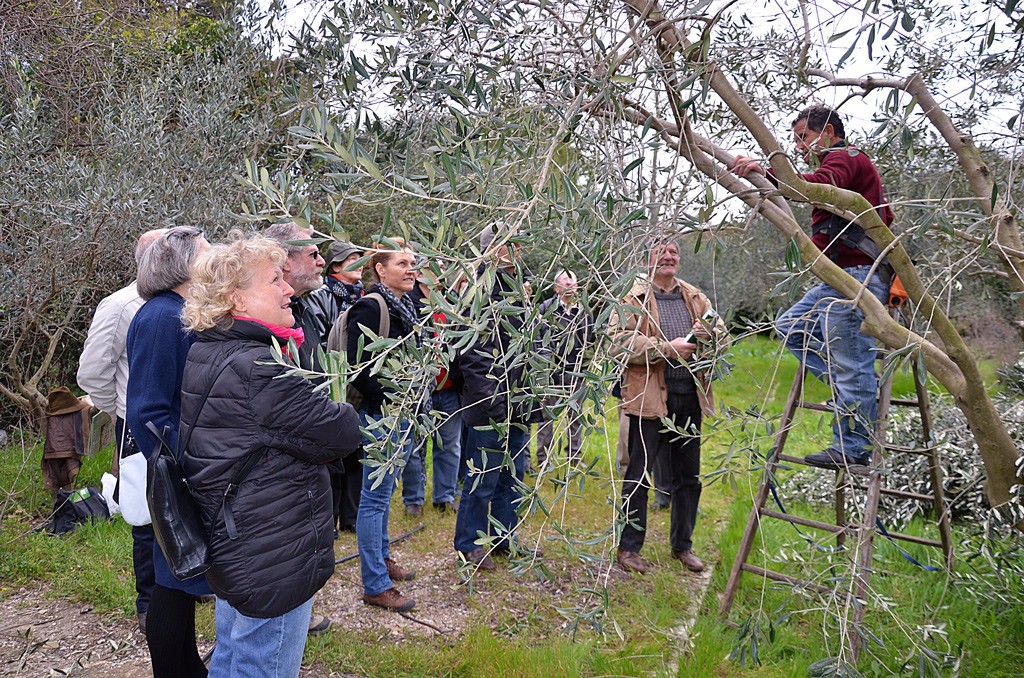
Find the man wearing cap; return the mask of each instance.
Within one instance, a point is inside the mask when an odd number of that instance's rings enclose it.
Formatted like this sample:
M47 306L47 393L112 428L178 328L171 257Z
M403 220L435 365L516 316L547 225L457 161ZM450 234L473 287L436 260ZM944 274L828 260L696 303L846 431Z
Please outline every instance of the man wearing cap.
M458 355L455 367L462 384L463 420L467 429L467 456L471 470L465 478L455 528L454 547L466 561L486 570L495 569L490 552L537 553L519 544L512 535L518 523L515 505L520 496L517 484L522 479L527 455L527 436L532 408L522 353L532 350L527 324L528 318L526 286L521 265L517 265L515 244L507 241L509 234L500 223L485 229L480 236L480 248L486 259L478 271L477 292L486 296L475 324L479 329L478 340ZM481 544L481 534L491 536Z
M325 330L319 340L325 351L329 333L337 319L364 294L362 280L363 266L353 266L363 254L360 248L346 241L334 240L327 250L325 285L309 293L309 306L318 315ZM339 462L342 468L336 472L332 464L331 480L336 530L354 532L362 483L362 452L358 451Z
M89 395L94 406L110 415L115 424L115 451L112 467L112 475L118 475L118 463L127 430L125 426L126 396L128 379L127 332L132 319L144 302L138 293L134 279L129 285L118 290L101 300L95 311L80 358L77 379L78 386ZM132 526L133 548L133 567L136 579L136 607L140 630L145 633L146 615L155 580L152 558L154 534L151 525ZM155 229L142 234L138 240L134 254L136 268L149 246L167 230Z

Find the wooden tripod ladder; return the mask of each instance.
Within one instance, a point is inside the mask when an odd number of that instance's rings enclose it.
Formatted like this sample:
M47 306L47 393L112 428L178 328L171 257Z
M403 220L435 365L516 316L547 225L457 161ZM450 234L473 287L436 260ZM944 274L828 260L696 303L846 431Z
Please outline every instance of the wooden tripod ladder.
M845 606L854 630L847 634L849 648L855 662L861 649L861 635L857 630L864 618L873 553L873 543L876 532L885 529L877 519L880 496L887 495L906 500L932 504L938 526L939 540L887 531L887 537L943 549L947 568L952 568L954 559L949 513L943 493L943 477L938 450L934 446L925 375L915 360L913 370L916 399L893 399L891 370L883 370L883 374L891 374L880 385L876 439L884 442L890 406L916 407L921 411L921 441L919 446L881 445L886 454L911 454L927 456L932 494L923 494L883 487L883 458L877 447L870 467L858 467L860 472L836 470L835 508L836 522L832 524L789 514L779 506L780 511L767 507L769 494L774 492L775 477L780 464L807 465L803 458L784 454L784 448L797 408L828 412L832 412L832 406L804 401L802 392L807 371L801 362L789 393L773 448L768 457L761 482L720 605L719 616L724 619L732 607L744 571L763 579L782 582L830 594L836 593L833 589L747 563L762 518L773 518L797 525L835 533L838 547L844 547L848 536L856 538L852 600ZM849 523L846 513L846 493L853 490L866 491L863 523ZM891 355L882 362L894 359Z

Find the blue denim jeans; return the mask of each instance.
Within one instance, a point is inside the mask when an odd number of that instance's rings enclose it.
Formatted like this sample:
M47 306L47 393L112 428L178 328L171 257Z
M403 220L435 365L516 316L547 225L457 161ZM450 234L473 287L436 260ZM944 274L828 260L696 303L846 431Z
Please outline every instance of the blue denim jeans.
M388 527L391 500L396 484L396 471L394 467L381 477L370 477L379 467L363 463L363 481L356 523L357 542L361 565L361 574L365 595L376 596L394 587L387 572L385 559L390 558ZM369 432L366 447L368 460L374 445L374 440L383 441L390 438L395 447L385 451L390 455L397 453L404 462L408 461L413 445L410 426L403 420L396 431L382 427ZM360 411L360 424L365 427L378 417Z
M460 411L461 405L458 394L454 388L433 392L430 410L441 413L436 420L436 428L432 437L433 483L432 502L437 503L455 502L461 452L462 418ZM426 441L418 441L402 474L402 495L404 505L423 505L425 498L426 471L425 473Z
M801 360L809 371L832 388L836 417L833 426L833 447L852 458L862 458L873 450L873 429L877 415L878 379L875 369L875 340L859 331L864 318L863 313L832 287L823 283L817 285L776 320L776 332L783 338L788 349ZM876 273L868 283L868 290L884 303L888 300L888 289ZM870 266L856 266L844 270L862 283L869 272Z
M498 548L508 547L508 539L517 524L515 502L521 497L515 481L522 479L528 454L528 438L525 426L513 425L509 427L507 439L500 436L498 432L489 428L479 429L469 428L467 436L467 453L469 462L475 470L466 475L456 522L454 546L457 551L468 553L474 550L480 534L496 536L494 527L488 519L489 514L502 526L501 537L492 544ZM506 450L511 458L511 465L506 459Z
M209 676L213 678L243 676L250 678L293 678L299 675L313 603L312 598L285 614L267 619L249 617L242 614L221 598L217 598L215 606L217 644L209 668Z

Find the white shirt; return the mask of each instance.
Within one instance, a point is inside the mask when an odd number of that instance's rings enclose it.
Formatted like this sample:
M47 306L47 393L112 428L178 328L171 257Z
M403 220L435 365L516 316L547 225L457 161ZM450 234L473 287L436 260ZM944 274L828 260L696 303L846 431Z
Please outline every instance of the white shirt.
M89 395L95 407L113 416L125 418L126 389L128 380L128 364L126 342L127 331L134 316L144 302L138 293L134 282L104 298L97 307L83 349L77 375L77 384Z

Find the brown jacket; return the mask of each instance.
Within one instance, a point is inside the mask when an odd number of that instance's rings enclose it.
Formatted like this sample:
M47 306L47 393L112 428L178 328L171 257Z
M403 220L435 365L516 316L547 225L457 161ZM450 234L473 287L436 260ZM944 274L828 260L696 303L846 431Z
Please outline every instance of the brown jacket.
M670 351L667 340L661 331L656 300L651 292L651 281L641 276L625 298L623 304L643 310L639 314L624 308L614 310L609 321L609 331L612 342L611 355L625 360L625 369L622 380L622 406L627 414L647 419L659 419L667 415L667 391L664 372L665 357ZM710 301L699 289L677 278L683 298L691 316L696 321L712 308ZM704 370L694 375L701 408L706 415L714 415L715 409L709 370ZM724 323L716 316L712 330L716 339L714 346L720 351L727 347L729 338ZM697 358L708 358L706 344L699 343Z

